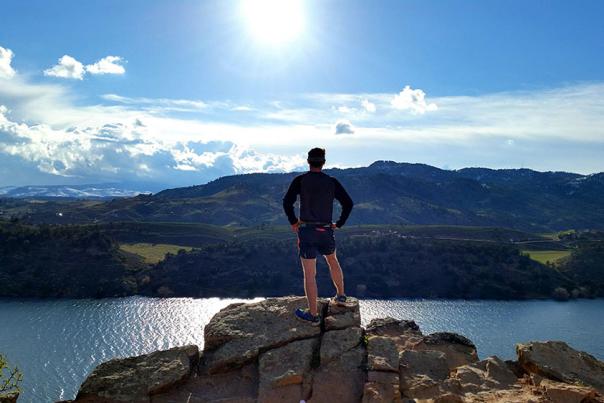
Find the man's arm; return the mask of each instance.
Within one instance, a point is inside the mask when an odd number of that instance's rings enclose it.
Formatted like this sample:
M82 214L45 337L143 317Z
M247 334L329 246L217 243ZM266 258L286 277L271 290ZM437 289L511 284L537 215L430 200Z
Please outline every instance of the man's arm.
M344 188L337 179L334 178L335 188L334 196L342 206L342 210L341 214L339 218L335 224L338 229L343 226L348 218L352 210L354 204L352 200Z
M297 176L291 183L288 190L283 199L283 208L286 215L290 224L293 225L297 223L298 219L295 214L294 205L297 199L297 195L300 194L300 176Z

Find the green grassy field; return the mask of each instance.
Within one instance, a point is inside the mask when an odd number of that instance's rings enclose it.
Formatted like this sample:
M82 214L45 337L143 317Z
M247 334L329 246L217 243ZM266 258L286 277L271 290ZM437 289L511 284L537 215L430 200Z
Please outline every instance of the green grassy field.
M133 243L135 244L121 244L120 248L125 251L131 253L136 254L144 258L145 262L152 264L156 263L164 259L165 255L168 253L176 254L181 249L188 251L192 249L191 247L169 244Z
M568 250L523 250L523 253L527 254L530 258L543 264L545 264L548 262L552 263L556 263L557 261L570 255L571 252Z

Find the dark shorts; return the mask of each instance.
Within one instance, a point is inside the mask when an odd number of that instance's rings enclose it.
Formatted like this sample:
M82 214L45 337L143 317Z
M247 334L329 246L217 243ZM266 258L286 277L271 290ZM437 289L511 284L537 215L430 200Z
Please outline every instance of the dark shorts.
M300 258L311 259L316 258L317 254L326 255L334 253L336 248L334 230L328 227L321 227L303 226L298 229L298 245Z

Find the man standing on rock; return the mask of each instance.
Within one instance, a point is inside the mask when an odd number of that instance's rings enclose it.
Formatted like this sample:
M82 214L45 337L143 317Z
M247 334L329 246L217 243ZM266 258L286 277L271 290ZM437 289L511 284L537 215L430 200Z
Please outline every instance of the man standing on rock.
M304 288L308 303L308 309L297 308L295 314L299 319L307 321L316 326L320 324L320 316L318 312L318 294L316 280L316 257L318 253L324 256L330 269L330 275L336 289L336 294L332 301L339 305L345 305L347 299L344 289L343 274L336 255L336 250L334 230L344 225L353 207L353 201L340 183L334 178L322 172L322 168L325 163L325 150L320 148L313 148L308 153L309 171L294 178L288 190L283 199L283 207L292 228L298 237L298 247L304 274ZM332 220L333 202L335 198L342 206L341 216L334 224ZM300 220L295 216L294 205L299 194L300 196Z

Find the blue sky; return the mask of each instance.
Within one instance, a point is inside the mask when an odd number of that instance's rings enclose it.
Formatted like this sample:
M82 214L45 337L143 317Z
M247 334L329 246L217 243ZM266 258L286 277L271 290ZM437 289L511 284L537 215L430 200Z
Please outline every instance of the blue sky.
M124 182L147 182L170 186L201 183L221 175L262 171L286 171L304 168L304 151L317 144L327 147L329 166L362 166L381 159L424 163L451 169L469 166L514 167L594 173L604 170L604 2L598 1L379 1L333 0L97 1L32 1L4 0L0 6L0 185Z

